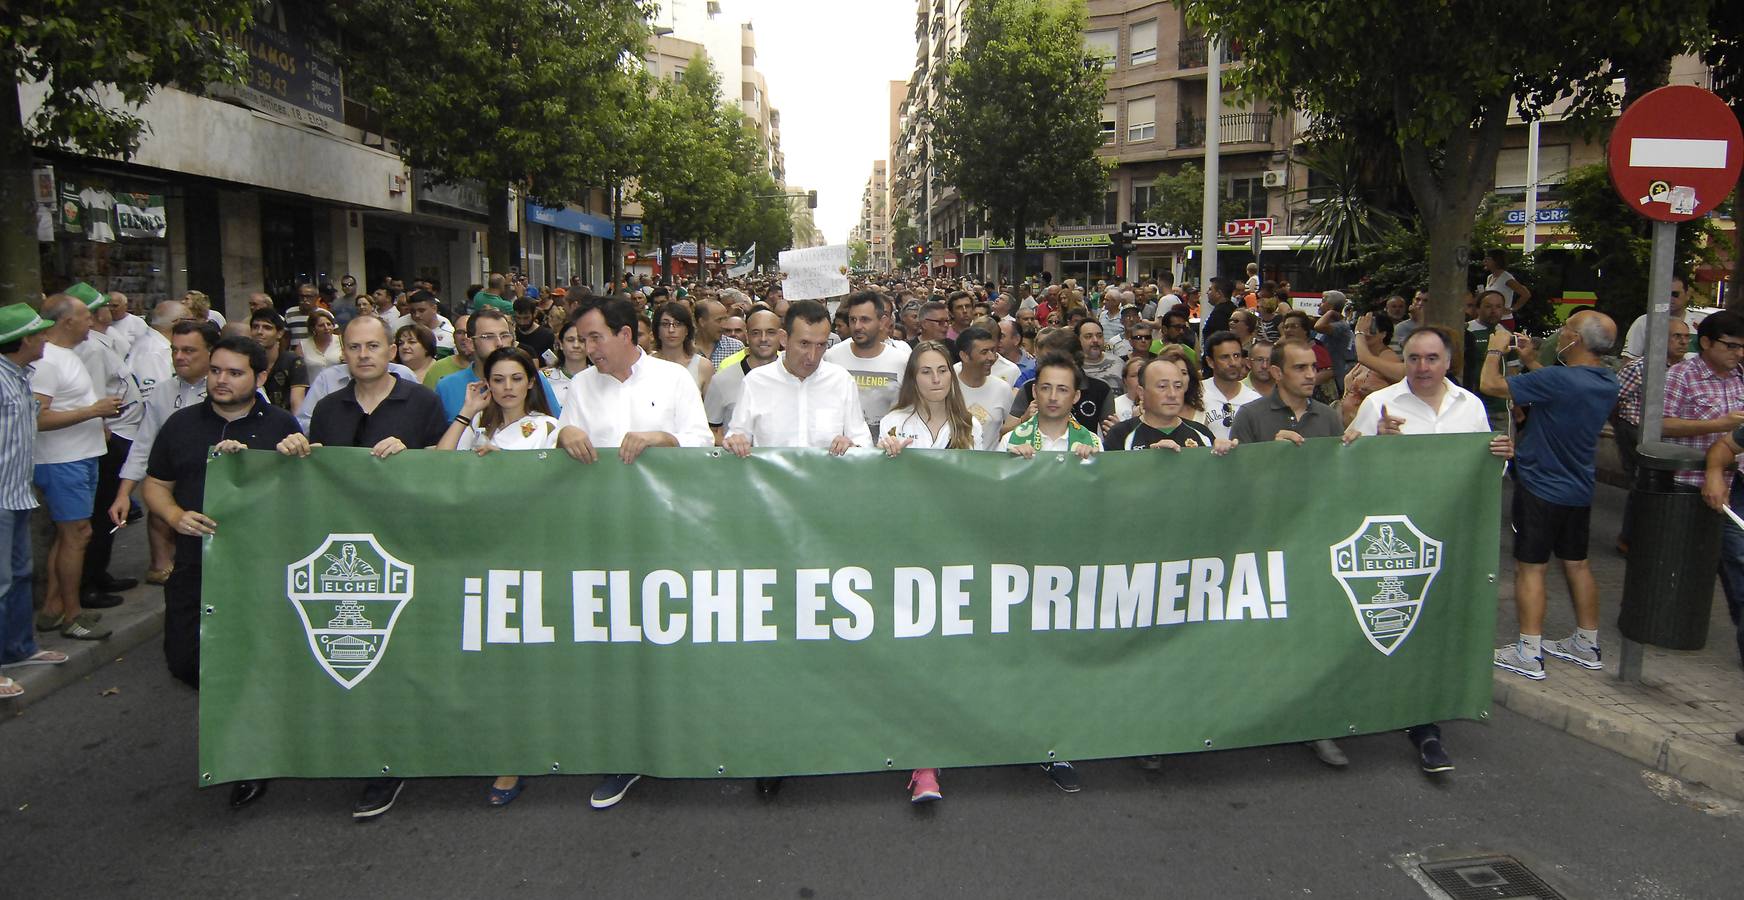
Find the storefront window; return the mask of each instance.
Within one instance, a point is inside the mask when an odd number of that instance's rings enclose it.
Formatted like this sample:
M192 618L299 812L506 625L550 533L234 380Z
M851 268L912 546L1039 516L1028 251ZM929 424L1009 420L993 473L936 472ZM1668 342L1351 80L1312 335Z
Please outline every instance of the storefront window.
M51 240L40 243L44 289L53 293L81 280L104 292L120 291L145 310L170 297L170 263L164 186L141 183L125 183L68 172L56 176L57 203L51 219L41 222Z

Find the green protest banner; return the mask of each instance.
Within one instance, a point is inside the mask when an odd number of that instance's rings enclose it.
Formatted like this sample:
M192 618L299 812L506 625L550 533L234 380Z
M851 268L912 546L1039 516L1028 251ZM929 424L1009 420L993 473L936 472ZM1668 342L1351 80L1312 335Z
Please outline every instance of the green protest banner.
M1490 700L1501 469L1482 434L1242 446L1223 459L1202 451L1105 453L1085 463L1059 453L1029 461L994 453L911 450L892 460L871 452L760 451L747 460L706 450L652 450L631 466L610 457L586 466L555 452L450 453L415 450L381 461L360 450L321 448L305 460L252 451L212 462L205 509L220 525L205 547L200 769L203 784L258 777L636 772L659 776L756 776L998 764L1220 749L1387 730L1485 713Z

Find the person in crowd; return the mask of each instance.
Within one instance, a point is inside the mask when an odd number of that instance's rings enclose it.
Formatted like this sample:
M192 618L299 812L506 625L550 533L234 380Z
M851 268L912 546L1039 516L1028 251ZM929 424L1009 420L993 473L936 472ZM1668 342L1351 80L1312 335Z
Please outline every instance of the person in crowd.
M132 311L126 294L112 290L109 294L111 319L110 334L117 337L120 344L117 348L124 359L130 354L131 348L145 336L151 329L150 323Z
M1271 374L1271 360L1276 347L1273 342L1260 338L1247 350L1247 376L1244 380L1245 385L1263 397L1272 393L1277 388Z
M1080 425L1100 435L1116 421L1114 414L1114 389L1101 379L1091 379L1086 375L1079 386L1078 399L1074 402L1073 415ZM1076 363L1082 354L1081 347L1073 332L1060 328L1044 336L1038 343L1042 356L1051 351L1064 353ZM1031 414L1032 403L1037 399L1033 380L1019 389L1013 410L1020 419Z
M285 456L305 458L323 446L367 447L373 456L384 460L408 449L435 447L447 430L448 418L437 395L412 381L389 374L393 340L384 323L377 317L359 317L350 323L343 334L344 360L351 379L341 388L313 403L314 409L307 434L300 432L284 437L275 448ZM403 778L376 778L367 782L351 814L356 821L372 820L390 810L403 787Z
M700 396L704 392L715 369L706 357L698 353L694 337L695 322L688 305L680 301L669 301L656 309L653 329L655 345L654 356L684 367L690 373Z
M953 342L961 331L970 326L974 313L972 296L965 291L957 290L947 295L946 304L950 322L945 336Z
M624 464L634 463L646 449L658 447L705 447L713 443L700 395L694 389L694 378L684 366L648 354L637 345L637 330L646 325L629 302L621 299L589 298L578 307L577 321L592 366L575 375L561 413L557 446L575 460L591 465L600 458L599 450L617 450L615 456ZM632 772L607 775L593 793L589 805L598 810L618 804L641 776Z
M727 333L727 324L732 316L732 308L716 299L705 299L696 304L696 331L695 344L699 352L707 358L712 369L719 369L726 359L744 349L743 341Z
M144 402L148 401L156 384L172 379L175 375L170 342L171 331L177 322L186 317L186 308L178 301L164 301L153 308L150 326L134 340L130 350L124 356L124 362Z
M285 350L287 330L283 317L272 309L255 310L250 316L251 334L267 353L266 376L263 382L262 389L270 403L293 414L300 408L310 381L306 365L299 355Z
M1022 420L1010 433L1006 446L1010 453L1031 458L1038 451L1068 451L1086 459L1103 448L1097 431L1082 424L1078 414L1085 376L1078 368L1074 355L1057 344L1046 350L1039 361L1037 378L1030 386L1035 412ZM1067 332L1059 332L1067 341L1076 342Z
M704 398L705 411L717 443L724 443L725 429L730 422L742 391L745 377L754 369L777 361L783 333L781 318L770 307L761 305L751 311L747 319L746 348L740 353L728 358L712 379Z
M176 410L204 399L206 391L205 382L210 350L220 337L218 329L180 315L186 308L178 301L165 301L154 312L154 322L167 319L169 377L154 381L135 435L134 444L122 466L115 496L108 509L109 519L115 528L124 527L132 510L134 488L144 477L150 444L166 419ZM148 584L164 585L172 569L173 535L163 523L148 518L147 532L151 558L144 579Z
M957 359L954 369L966 407L979 426L982 442L976 449L996 450L1005 434L1018 423L1011 414L1016 395L1009 383L992 375L999 358L990 333L986 329L972 326L960 333L954 346Z
M947 305L941 299L932 299L922 305L919 321L919 341L929 340L943 342L948 340L947 334L950 330L952 319Z
M1367 435L1479 433L1491 431L1486 409L1478 396L1454 384L1447 376L1452 363L1453 337L1438 327L1414 328L1404 345L1406 375L1401 381L1369 392L1353 415L1343 437L1347 444ZM1406 735L1418 752L1421 771L1436 776L1455 769L1445 747L1438 723L1428 723L1407 729ZM1489 452L1505 460L1513 457L1513 442L1505 432L1492 436Z
M872 439L853 378L844 368L823 359L830 328L830 316L823 304L808 300L790 304L781 336L785 350L778 366L763 366L746 375L723 445L737 456L748 457L753 447L808 447L824 449L838 456L855 446L870 447Z
M365 308L361 301L369 300L368 295L361 295L358 282L355 276L348 273L342 276L338 290L332 301L331 311L334 315L339 327L343 328L352 319L361 314L373 314L376 310Z
M1322 387L1333 384L1334 377L1332 355L1322 344L1313 340L1314 320L1306 313L1299 310L1291 310L1282 315L1279 327L1281 341L1300 341L1308 343L1315 355L1316 390L1324 396L1330 396L1334 390Z
M1467 387L1480 384L1490 338L1498 330L1508 335L1504 322L1507 316L1506 298L1500 291L1486 290L1476 295L1475 316L1468 322L1464 336L1464 370L1461 382ZM1493 431L1506 431L1509 421L1508 404L1502 399L1484 392L1484 398L1490 417ZM1507 372L1514 373L1525 367L1535 367L1536 363L1531 354L1519 354L1516 347L1511 345L1503 360Z
M1244 349L1250 346L1259 337L1257 316L1255 311L1243 308L1237 310L1230 316L1229 331L1237 337Z
M320 308L318 289L313 283L303 282L296 285L294 296L297 302L286 311L285 316L293 346L310 336L310 317L313 310Z
M542 369L541 374L559 397L567 396L569 384L573 378L589 365L585 344L573 317L566 317L557 330L557 340L554 351L558 358L555 363Z
M1154 358L1147 355L1134 354L1123 366L1122 373L1123 392L1115 398L1115 417L1118 423L1133 418L1143 409L1143 390L1139 372L1147 360Z
M1392 347L1394 322L1387 316L1369 313L1358 319L1358 327L1353 334L1353 344L1357 361L1346 373L1340 401L1340 414L1346 424L1350 423L1366 397L1371 393L1401 380L1403 364Z
M183 303L188 309L190 315L197 320L211 321L218 329L223 329L227 323L226 317L213 308L210 297L202 291L194 290L188 290L181 299Z
M1730 576L1725 567L1728 559L1735 562L1744 549L1740 544L1736 526L1725 513L1729 510L1734 513L1744 512L1744 490L1739 487L1737 472L1737 458L1744 450L1744 422L1738 422L1732 431L1722 436L1711 445L1706 453L1702 494L1705 503L1723 517L1721 578L1730 616L1734 624L1735 640L1741 661L1744 661L1744 602L1736 584L1726 584ZM1737 733L1739 742L1744 744L1744 729Z
M1010 365L1009 371L1015 371L1016 375L1008 381L1015 388L1034 378L1035 358L1025 350L1023 335L1020 322L1011 316L998 321L997 347L1000 360ZM995 372L1002 368L996 361Z
M843 301L840 308L847 316L849 339L828 349L823 359L845 369L853 379L858 389L862 411L866 417L869 431L876 435L883 416L895 406L912 351L904 344L893 345L885 340L883 321L885 317L885 298L878 291L856 292Z
M488 304L484 309L467 317L465 326L471 364L466 368L443 377L438 381L435 391L449 416L458 415L464 401L466 385L483 380L484 360L498 348L513 346L514 334L510 317ZM560 409L561 405L550 385L541 376L538 380L545 397L547 407L554 410ZM435 371L438 366L432 365L431 372Z
M421 382L434 391L442 378L470 368L475 364L473 348L469 332L471 325L471 314L462 314L455 319L453 337L454 343L453 352L444 357L439 346L437 362L431 366ZM415 317L414 322L424 324Z
M117 343L104 333L109 327L110 298L82 282L69 287L65 294L82 302L91 313L91 325L84 340L73 349L84 366L98 395L119 398L120 414L105 421L105 452L98 462L97 498L112 497L119 484L119 474L144 413L138 388L128 371ZM91 515L91 537L86 549L81 584L81 606L88 610L120 605L120 592L137 585L137 579L116 577L109 573L115 530L109 526L106 504L96 503Z
M1635 485L1640 459L1639 447L1646 365L1646 357L1637 356L1626 363L1618 372L1619 391L1618 402L1610 418L1614 439L1626 484ZM1667 370L1683 361L1691 332L1684 319L1669 319L1666 360ZM1625 503L1616 547L1619 553L1626 556L1629 550L1632 519L1630 504Z
M437 361L437 346L434 333L424 326L415 322L408 322L394 330L396 361L407 368L420 383Z
M475 314L486 308L494 308L506 317L512 316L514 311L512 301L507 295L511 293L511 283L505 275L498 273L492 273L487 277L487 286L472 295L471 304L467 311Z
M1206 301L1211 309L1205 321L1203 332L1209 334L1228 330L1230 318L1239 307L1232 294L1232 286L1227 279L1217 277L1209 280L1206 285Z
M38 417L38 399L33 391L30 367L42 357L48 332L55 324L43 319L29 304L18 303L0 307L0 666L63 665L69 657L58 651L40 649L34 636L32 587L31 512L39 504L32 490L34 450ZM11 677L0 673L0 700L15 698L24 693L24 687Z
M910 355L895 406L880 419L877 446L893 457L912 445L927 449L984 449L983 423L971 415L950 361L954 353L950 346L936 342L922 342ZM936 792L936 770L916 770L933 772Z
M1531 423L1518 444L1514 467L1513 522L1519 640L1495 651L1495 666L1535 680L1544 680L1543 653L1593 669L1602 668L1598 638L1599 616L1598 588L1588 563L1588 531L1596 473L1595 461L1599 434L1618 397L1617 377L1600 357L1616 340L1616 327L1607 315L1584 309L1570 317L1556 336L1556 356L1561 365L1546 366L1512 377L1504 374L1503 357L1514 348L1513 335L1499 327L1491 332L1480 381L1482 392L1528 408ZM1560 559L1576 615L1576 632L1565 640L1542 642L1545 605L1545 570L1552 554Z
M1143 398L1139 415L1116 424L1106 433L1104 446L1111 451L1166 449L1178 452L1185 449L1211 448L1216 455L1224 455L1237 444L1233 440L1216 437L1210 428L1185 416L1202 406L1202 384L1195 366L1178 350L1171 349L1143 364L1139 373Z
M1210 365L1212 378L1205 390L1202 405L1197 391L1193 391L1188 405L1201 408L1201 412L1196 421L1206 426L1215 438L1226 439L1230 437L1236 413L1248 403L1262 399L1262 395L1243 381L1249 373L1249 351L1238 335L1230 331L1211 333L1205 340L1206 358ZM1240 309L1237 314L1252 314Z
M46 560L46 583L37 625L40 630L59 630L64 637L80 640L98 640L108 637L111 631L98 624L102 614L83 611L80 591L98 480L98 462L107 451L104 420L120 415L120 398L100 395L76 350L90 331L91 313L82 301L61 293L45 299L41 316L53 324L31 373L31 389L37 402L34 483L40 489L54 525L54 535ZM91 598L106 606L118 605L121 598L106 594Z
M310 312L308 319L310 336L297 342L298 355L303 359L308 373L312 378L328 367L342 362L341 342L337 337L337 322L332 313L324 309L316 308Z
M1105 334L1101 324L1094 320L1086 319L1078 324L1076 332L1083 355L1083 370L1090 378L1102 381L1112 390L1117 392L1121 389L1120 376L1122 360L1113 354L1106 352Z
M1647 323L1649 315L1643 314L1638 316L1628 329L1621 353L1627 361L1645 356L1647 345ZM1681 276L1674 275L1671 280L1669 297L1671 320L1681 322L1685 320L1687 307L1687 295L1685 281ZM1682 359L1688 347L1678 346L1678 359Z
M1348 371L1357 359L1353 346L1354 334L1346 314L1347 297L1342 291L1328 290L1323 295L1319 310L1319 317L1313 324L1312 328L1316 342L1325 348L1332 364L1332 383L1335 395L1342 390Z
M522 298L514 303L515 346L524 350L536 361L543 365L556 362L554 331L542 321L538 300Z
M1506 252L1499 248L1487 251L1482 263L1485 274L1484 292L1497 292L1503 298L1505 314L1499 324L1513 330L1515 314L1532 298L1532 292L1508 271Z
M744 317L737 315L729 315L722 323L721 332L722 338L729 338L739 342L742 349L746 336L746 321ZM722 358L724 363L725 359L740 351L735 351Z
M464 332L465 321L456 320L452 322L440 313L438 298L432 292L419 290L406 296L407 313L411 321L430 330L435 338L437 346L436 359L441 360L458 353L457 332ZM466 361L458 363L458 367L445 374L450 374L471 363ZM435 387L432 382L426 382L427 386Z

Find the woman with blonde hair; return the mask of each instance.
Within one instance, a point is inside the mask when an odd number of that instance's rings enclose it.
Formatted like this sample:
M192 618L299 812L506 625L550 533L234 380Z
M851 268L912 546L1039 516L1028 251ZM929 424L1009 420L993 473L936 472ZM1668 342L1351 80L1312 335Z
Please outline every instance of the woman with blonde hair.
M299 355L303 358L311 384L320 372L330 366L340 364L342 360L341 341L336 337L337 327L336 320L332 313L324 308L317 307L308 313L310 336L297 341Z
M208 295L198 290L189 290L184 295L181 302L188 308L189 317L197 321L203 320L212 322L221 329L227 325L227 320L222 314L213 309Z

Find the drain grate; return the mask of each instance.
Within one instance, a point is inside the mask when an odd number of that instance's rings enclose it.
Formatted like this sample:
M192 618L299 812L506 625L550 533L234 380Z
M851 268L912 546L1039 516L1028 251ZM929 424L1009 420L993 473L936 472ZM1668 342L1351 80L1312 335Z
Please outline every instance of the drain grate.
M1420 864L1420 870L1452 900L1564 900L1563 895L1552 888L1518 861L1509 856L1486 856L1456 859Z

